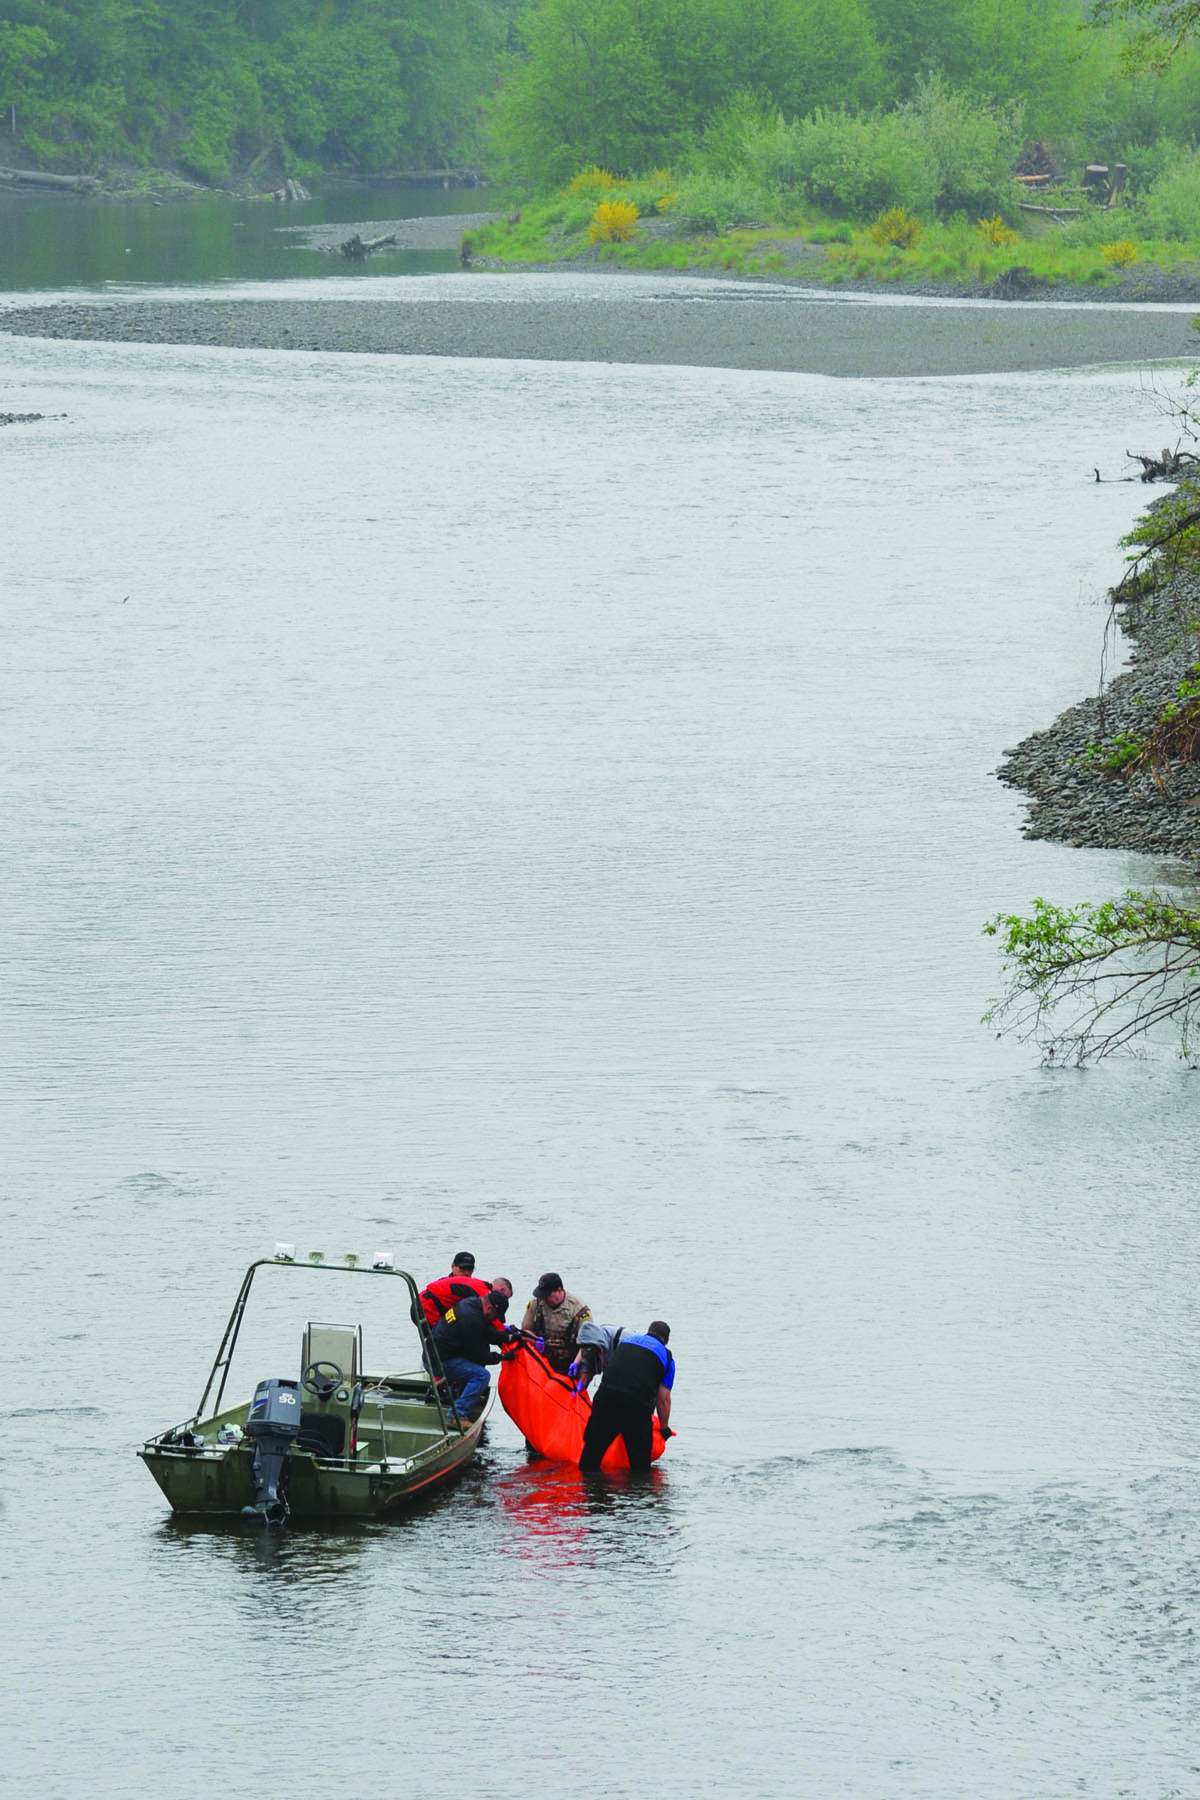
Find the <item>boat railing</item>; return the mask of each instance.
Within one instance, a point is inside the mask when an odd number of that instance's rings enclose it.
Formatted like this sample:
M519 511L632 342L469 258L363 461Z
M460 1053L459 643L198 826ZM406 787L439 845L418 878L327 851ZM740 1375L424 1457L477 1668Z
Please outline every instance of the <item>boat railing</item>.
M464 1431L469 1423L461 1417L420 1299L416 1282L409 1272L379 1262L368 1267L311 1260L300 1264L290 1257L259 1258L249 1266L243 1279L195 1414L180 1430L211 1416L208 1401L216 1388L211 1414L220 1413L227 1378L257 1270L269 1267L316 1273L400 1278L409 1293L409 1317L420 1338L424 1368L428 1369L443 1436L448 1433L452 1425Z

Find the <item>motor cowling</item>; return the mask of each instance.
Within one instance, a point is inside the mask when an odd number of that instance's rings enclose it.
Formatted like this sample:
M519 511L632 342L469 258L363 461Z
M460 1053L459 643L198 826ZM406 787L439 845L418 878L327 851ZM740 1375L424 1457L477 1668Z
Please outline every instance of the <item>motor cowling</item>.
M247 1417L246 1431L254 1446L253 1473L256 1501L243 1509L243 1516L266 1525L284 1523L289 1513L284 1491L287 1460L301 1424L301 1385L295 1380L272 1378L259 1382Z

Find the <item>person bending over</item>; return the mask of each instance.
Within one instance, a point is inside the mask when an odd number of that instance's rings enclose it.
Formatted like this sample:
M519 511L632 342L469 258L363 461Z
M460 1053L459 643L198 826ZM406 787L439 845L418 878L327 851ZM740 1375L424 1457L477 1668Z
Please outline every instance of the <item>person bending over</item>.
M479 1413L486 1399L490 1382L487 1365L497 1364L501 1357L489 1347L494 1343L505 1345L515 1336L504 1324L509 1299L502 1293L491 1290L481 1296L471 1296L456 1302L434 1328L432 1335L445 1374L454 1392L458 1413L463 1417Z
M420 1291L419 1298L428 1324L433 1328L443 1317L456 1300L474 1295L480 1297L492 1290L503 1292L511 1299L513 1292L512 1284L505 1278L497 1278L490 1283L474 1276L475 1256L468 1252L460 1252L454 1257L449 1274L433 1281Z
M624 1441L631 1470L650 1470L652 1458L652 1419L656 1409L664 1437L671 1436L669 1425L676 1362L667 1348L670 1334L667 1323L652 1320L645 1335L623 1333L609 1359L595 1396L585 1430L579 1468L584 1471L599 1470L603 1456L619 1435Z
M589 1319L581 1323L578 1330L577 1355L567 1372L574 1382L578 1393L586 1393L597 1376L603 1374L612 1353L624 1335L624 1328L600 1325Z

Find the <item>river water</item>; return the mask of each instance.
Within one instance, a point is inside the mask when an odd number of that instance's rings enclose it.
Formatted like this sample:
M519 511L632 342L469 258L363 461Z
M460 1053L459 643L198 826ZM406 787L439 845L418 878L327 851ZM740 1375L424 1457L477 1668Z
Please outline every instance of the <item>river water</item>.
M8 1377L1 1401L5 1755L13 1800L165 1790L182 1799L539 1783L584 1794L962 1800L1200 1794L1196 1412L1200 1337L1194 1079L1168 1052L1093 1072L1053 1071L979 1023L1000 976L982 921L1039 895L1081 900L1155 875L1141 859L1022 840L1019 802L991 777L1003 749L1095 683L1106 585L1144 490L1090 481L1163 434L1137 370L881 382L673 368L409 359L0 340L4 407L65 416L4 431L2 1054ZM339 1257L385 1249L426 1280L463 1244L523 1292L549 1266L611 1322L672 1322L678 1435L653 1481L586 1488L575 1472L530 1462L503 1416L464 1482L402 1523L262 1538L172 1522L133 1448L192 1410L243 1267L280 1238Z

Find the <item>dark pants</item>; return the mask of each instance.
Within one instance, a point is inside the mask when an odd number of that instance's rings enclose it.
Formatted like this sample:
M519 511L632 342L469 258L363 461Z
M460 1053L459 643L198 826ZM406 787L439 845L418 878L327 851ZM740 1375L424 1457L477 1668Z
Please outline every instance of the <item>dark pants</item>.
M585 1430L579 1468L586 1471L598 1470L605 1453L619 1435L623 1438L632 1470L650 1470L652 1458L652 1429L653 1407L633 1394L608 1388L602 1383L596 1394Z

